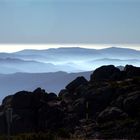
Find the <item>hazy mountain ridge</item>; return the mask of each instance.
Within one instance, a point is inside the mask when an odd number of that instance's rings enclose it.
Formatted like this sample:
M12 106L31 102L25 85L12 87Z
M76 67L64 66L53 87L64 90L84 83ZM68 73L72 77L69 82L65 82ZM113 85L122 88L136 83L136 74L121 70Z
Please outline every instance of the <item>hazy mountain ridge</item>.
M8 57L6 58L0 58L0 73L6 74L10 73L23 72L35 73L48 72L55 72L64 70L69 72L72 71L81 71L80 69L76 68L74 64L62 64L56 65L48 62L48 63L36 61L37 60L27 60L16 58L12 58Z
M91 49L77 48L79 47L75 48L63 48L43 50L24 50L19 52L13 53L0 53L0 80L1 98L4 94L6 95L12 92L14 93L15 92L22 89L31 90L38 86L42 87L49 91L57 92L62 88L70 81L74 78L81 74L79 72L83 71L91 71L104 64L104 65L113 64L117 66L121 65L121 69L123 69L123 66L127 64L132 64L136 66L140 66L139 55L140 57L140 51L132 50L133 49L115 48L115 47L99 50ZM105 57L107 53L108 53L115 56L114 53L119 56L117 58L113 58L108 55L107 56L109 57ZM125 58L121 59L119 55L120 51L124 53L123 57L127 57ZM83 74L85 77L89 76L89 72L87 72L86 76ZM57 71L65 71L64 73L60 72L57 73ZM132 57L133 58L126 59L128 56ZM77 72L78 73L73 74L70 74L73 72ZM129 54L133 53L135 53L133 56ZM53 74L47 72L54 72ZM118 51L113 51L116 50Z
M89 79L91 72L72 73L60 72L52 72L50 73L24 73L6 74L0 74L0 90L1 88L0 100L5 96L11 93L14 93L20 90L32 90L37 87L41 87L45 89L49 92L53 92L57 93L63 88L71 81L77 77L82 75L86 77L85 78Z
M121 65L132 64L136 66L140 66L139 55L140 57L140 51L134 50L133 49L121 48L114 47L103 49L98 50L94 49L81 48L77 47L72 47L68 48L60 48L54 49L54 48L43 50L24 50L12 53L0 53L0 61L1 69L0 73L3 73L5 70L5 73L9 73L20 72L35 72L33 73L40 72L38 73L45 72L54 72L59 71L74 72L89 71L95 69L100 66L103 65L113 64L116 66ZM3 67L3 62L5 62L5 64ZM15 66L14 67L13 62L15 62ZM22 61L19 64L18 61ZM16 63L17 60L17 65ZM7 61L7 66L6 64Z
M92 65L96 67L98 66L102 66L102 64L107 65L111 65L112 64L116 66L122 65L123 66L127 65L126 64L130 65L133 64L135 66L140 66L140 59L119 59L115 58L117 59L107 58L102 58L104 59L99 59L87 61L87 63L89 66L90 67Z
M21 54L24 55L26 54L31 55L36 54L40 55L44 54L47 55L51 54L49 55L59 54L63 56L63 55L65 56L66 55L70 55L74 56L81 55L85 56L88 55L93 57L97 56L103 58L107 58L103 56L109 55L108 56L108 58L112 57L113 56L114 58L114 54L116 56L121 56L122 58L122 54L124 58L129 59L127 58L131 59L135 57L135 59L140 55L140 51L132 49L125 48L113 47L102 49L91 49L76 47L71 47L69 48L60 48L54 49L50 48L52 49L42 50L24 50L14 53L15 54L19 54L17 55ZM94 55L96 56L93 56Z

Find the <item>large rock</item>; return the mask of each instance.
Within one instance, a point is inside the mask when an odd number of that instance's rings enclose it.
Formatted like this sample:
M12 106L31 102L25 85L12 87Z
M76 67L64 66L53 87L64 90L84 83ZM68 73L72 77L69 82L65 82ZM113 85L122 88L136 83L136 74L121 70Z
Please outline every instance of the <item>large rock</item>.
M29 108L31 104L31 92L23 91L19 91L21 92L17 92L16 94L8 96L3 99L2 104L3 105L5 109L10 107L11 108L19 108L20 109L25 108Z
M97 81L108 80L115 79L113 80L117 79L116 80L120 78L121 73L119 69L112 65L108 65L106 66L102 66L96 69L91 76L91 81Z
M40 94L43 93L41 94L45 93L45 90L40 88L40 87L36 89L32 92L35 94Z
M55 100L57 99L57 95L54 93L50 93L47 95L47 99L48 101Z
M73 94L69 93L70 92L66 89L62 89L59 93L58 97L64 102L67 103L67 104L72 102L73 100Z
M17 109L13 111L12 118L12 127L11 129L13 134L26 133L32 132L35 131L35 125L36 125L34 121L35 117L36 119L37 114L35 114L35 112L33 110L29 109Z
M6 133L7 133L7 126L5 114L4 112L0 112L0 135L2 135Z
M107 108L100 113L97 118L98 122L102 122L111 121L119 119L127 118L125 117L129 116L120 109L116 107L109 107Z
M73 110L77 115L78 118L85 118L86 116L86 103L85 98L80 98L75 101L74 102L72 105L73 109Z
M9 96L8 96L3 100L2 105L3 111L5 111L9 108L13 109L12 110L12 127L11 129L13 134L20 133L34 132L34 131L38 130L39 126L39 110L45 103L46 105L48 101L51 101L57 98L57 96L53 93L48 94L43 90L40 88L38 88L32 92L22 91L16 93L16 94ZM5 129L4 128L1 124L1 129Z
M85 85L89 82L82 76L80 77L78 77L73 81L66 86L66 90L67 89L71 92L75 92L73 91L81 85Z
M11 107L17 109L21 109L30 108L32 99L31 93L26 91L23 91L19 92L14 95L13 96L11 103Z
M88 106L89 110L88 108L89 112L89 116L91 117L95 117L97 113L103 110L111 103L114 92L114 88L113 90L112 88L107 86L108 87L105 87L99 88L95 90L90 90L86 92L88 93L85 93L85 98L89 105L88 104L89 108Z
M10 96L5 97L2 102L2 106L4 106L6 108L11 107L12 103L13 95L8 95Z
M67 93L68 95L68 90L67 89L63 89L59 92L58 97L63 98Z
M134 115L138 115L139 114L140 116L140 91L136 91L136 92L129 93L127 97L124 99L123 104L123 109L129 114L133 116Z
M136 67L131 65L126 65L124 69L124 71L125 71L128 78L131 77L135 77L139 76L140 78L140 67Z
M64 117L64 112L60 105L54 104L55 105L43 106L40 108L38 114L39 112L38 117L39 117L38 120L39 124L39 128L41 128L43 132L44 129L55 129L55 130L61 127L62 126L62 122Z

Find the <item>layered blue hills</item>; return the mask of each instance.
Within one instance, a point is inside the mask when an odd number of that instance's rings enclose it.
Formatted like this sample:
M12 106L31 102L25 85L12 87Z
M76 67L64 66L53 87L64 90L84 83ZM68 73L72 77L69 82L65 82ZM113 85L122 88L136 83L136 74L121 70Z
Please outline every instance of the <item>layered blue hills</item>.
M77 48L71 47L69 48L60 48L54 49L54 48L43 50L24 50L12 53L0 53L0 90L1 88L0 100L5 96L12 92L14 93L23 89L28 90L32 90L37 87L41 87L49 91L57 93L71 81L77 77L81 75L85 76L88 80L91 73L90 72L103 65L108 65L112 64L118 66L122 69L127 64L136 66L140 66L140 51L131 49L114 47L103 49L95 50L97 49L90 49L75 47Z

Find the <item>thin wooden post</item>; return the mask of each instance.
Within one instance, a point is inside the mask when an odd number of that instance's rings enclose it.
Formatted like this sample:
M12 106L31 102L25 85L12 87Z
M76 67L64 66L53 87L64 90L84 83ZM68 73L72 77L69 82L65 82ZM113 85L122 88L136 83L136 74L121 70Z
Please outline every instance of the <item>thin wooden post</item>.
M89 102L87 100L86 105L86 120L90 119L89 118L89 111L88 113L89 107Z

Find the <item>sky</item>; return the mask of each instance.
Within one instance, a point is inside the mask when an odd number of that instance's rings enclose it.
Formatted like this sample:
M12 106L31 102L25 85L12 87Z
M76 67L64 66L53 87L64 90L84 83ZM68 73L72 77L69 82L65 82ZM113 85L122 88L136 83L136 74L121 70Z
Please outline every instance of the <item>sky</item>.
M88 46L101 47L101 45L94 45L97 44L128 44L135 48L133 44L134 44L140 44L140 0L0 0L0 51L2 51L3 44L9 44L9 52L13 44L24 44L23 46L28 47L25 44L48 44L47 46L53 46L49 44L54 44L56 46L59 44L79 44L82 46ZM138 45L137 45L137 49L139 49ZM7 50L7 48L4 49Z

